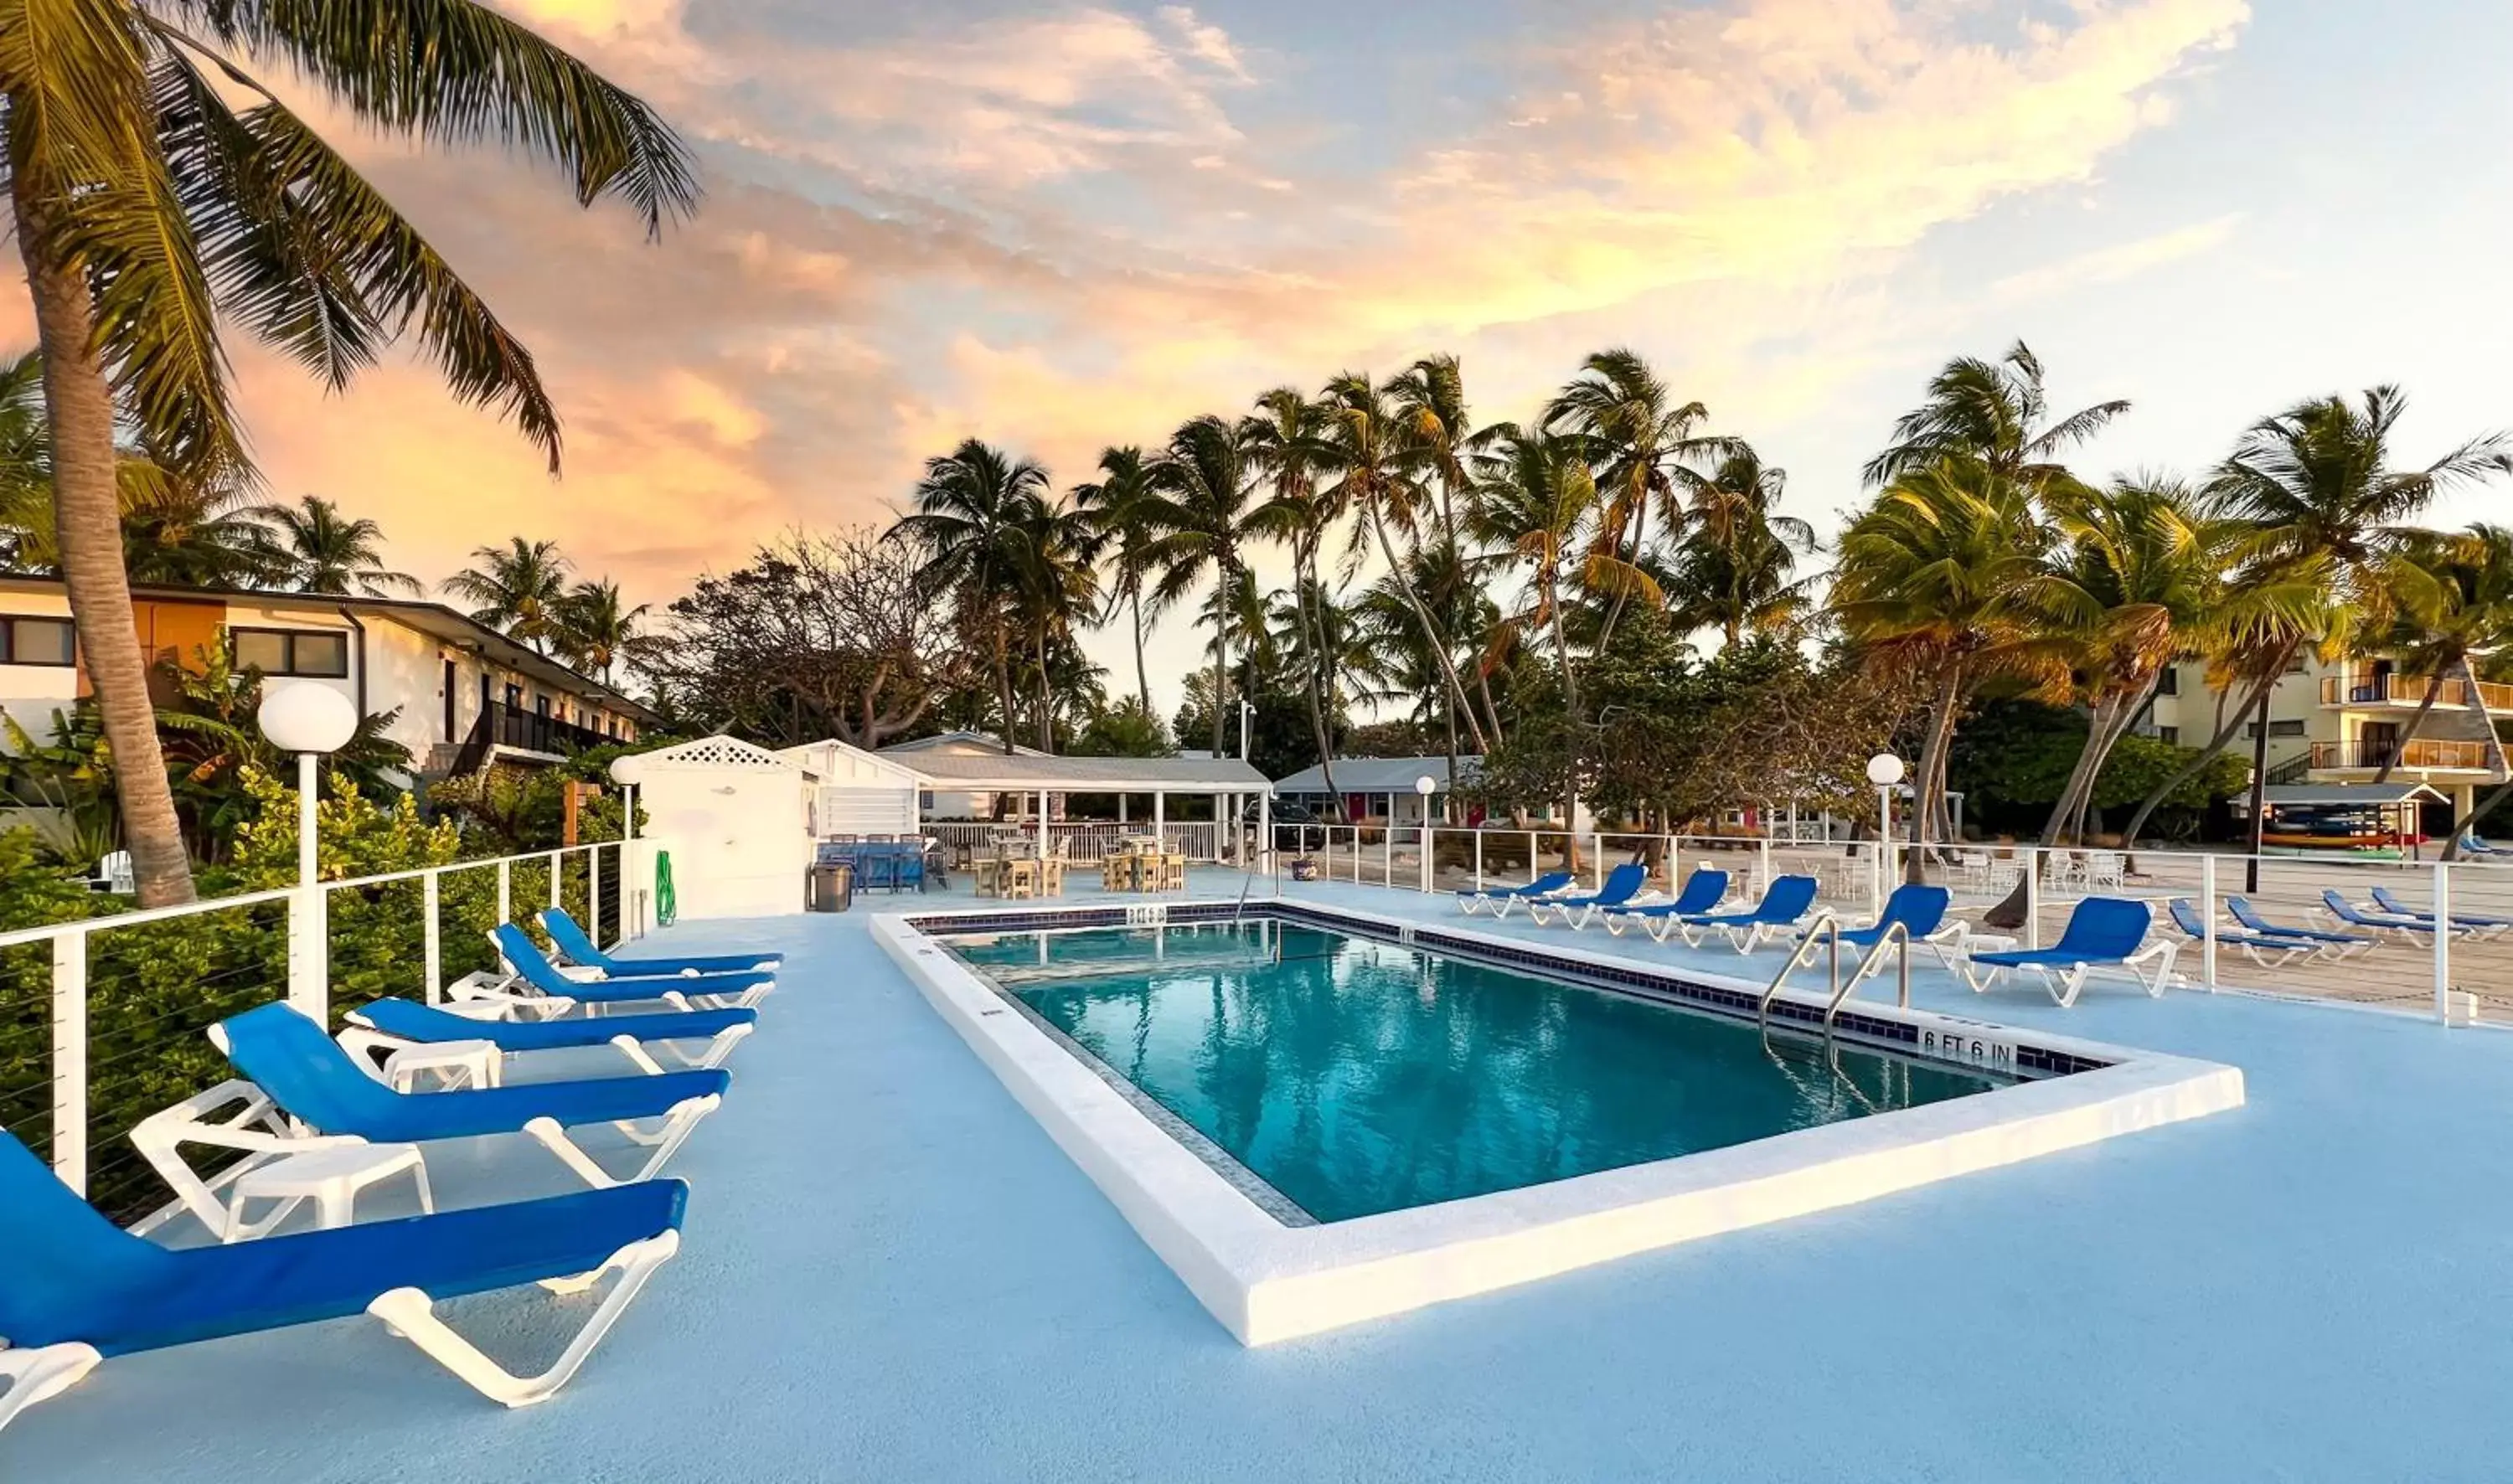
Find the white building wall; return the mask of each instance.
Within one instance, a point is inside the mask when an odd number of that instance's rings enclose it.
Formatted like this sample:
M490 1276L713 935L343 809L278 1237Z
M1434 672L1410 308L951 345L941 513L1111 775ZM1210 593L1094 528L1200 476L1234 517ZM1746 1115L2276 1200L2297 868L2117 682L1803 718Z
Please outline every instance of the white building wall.
M0 709L39 742L48 737L54 712L68 713L78 693L79 670L74 666L0 665ZM28 616L67 618L70 612L65 597L47 594L11 595L5 611ZM0 736L0 746L5 746L5 736Z

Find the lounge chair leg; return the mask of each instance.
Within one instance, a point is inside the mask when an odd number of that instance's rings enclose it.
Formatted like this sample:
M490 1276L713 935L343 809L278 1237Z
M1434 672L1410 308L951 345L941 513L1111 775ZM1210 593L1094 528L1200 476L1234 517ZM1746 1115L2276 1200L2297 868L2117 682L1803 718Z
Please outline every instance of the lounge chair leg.
M408 1340L484 1396L512 1408L544 1401L568 1383L659 1266L677 1253L678 1231L668 1230L619 1249L592 1276L617 1269L618 1281L551 1367L536 1377L517 1377L498 1365L435 1315L430 1298L419 1288L400 1288L378 1297L367 1308L393 1333Z
M611 1037L610 1044L622 1053L640 1072L650 1075L659 1075L665 1071L645 1049L642 1043L633 1037L624 1035Z
M78 1342L24 1349L0 1349L0 1381L7 1382L6 1389L0 1389L0 1430L26 1409L60 1393L84 1378L103 1358L93 1347Z
M2063 974L2048 975L2051 992L2056 1005L2062 1008L2072 1008L2083 987L2091 966L2082 963Z

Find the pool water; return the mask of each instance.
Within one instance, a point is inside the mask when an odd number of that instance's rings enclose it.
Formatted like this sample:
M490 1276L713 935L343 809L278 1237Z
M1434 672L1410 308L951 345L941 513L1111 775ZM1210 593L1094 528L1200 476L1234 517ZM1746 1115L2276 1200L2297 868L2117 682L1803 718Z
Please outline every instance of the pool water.
M1843 1046L1832 1059L1802 1037L1764 1037L1756 1026L1381 942L1270 920L1176 926L968 936L948 941L964 960L1318 1222L1333 1222L1499 1191L1750 1142L1784 1132L1989 1091L2011 1079Z

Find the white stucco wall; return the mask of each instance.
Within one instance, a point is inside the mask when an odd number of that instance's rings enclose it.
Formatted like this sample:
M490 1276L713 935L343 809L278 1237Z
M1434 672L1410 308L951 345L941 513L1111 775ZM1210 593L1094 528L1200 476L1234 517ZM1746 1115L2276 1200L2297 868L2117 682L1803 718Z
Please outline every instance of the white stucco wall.
M48 735L54 711L68 712L78 692L79 670L75 667L25 665L0 665L0 709L40 741ZM26 616L64 618L70 616L66 598L47 594L10 595L0 605L0 611ZM0 747L6 747L5 735L0 735Z

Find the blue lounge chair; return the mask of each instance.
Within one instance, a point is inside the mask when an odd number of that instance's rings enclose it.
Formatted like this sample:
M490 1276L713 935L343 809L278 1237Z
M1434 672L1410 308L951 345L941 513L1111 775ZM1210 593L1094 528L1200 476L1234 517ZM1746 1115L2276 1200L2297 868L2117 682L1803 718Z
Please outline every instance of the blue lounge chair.
M2492 844L2472 832L2465 834L2459 841L2460 853L2464 855L2485 858L2505 858L2513 855L2513 850Z
M2513 918L2454 912L2451 916L2452 924L2474 937L2485 938L2496 936L2508 928L2513 928ZM2435 914L2429 909L2420 909L2406 903L2385 887L2375 885L2371 892L2375 905L2393 914L2432 921Z
M2369 910L2349 902L2337 889L2325 889L2322 894L2328 916L2337 922L2371 932L2378 937L2384 934L2396 934L2404 938L2413 938L2418 934L2431 934L2437 930L2431 917L2396 915Z
M2286 925L2269 921L2245 896L2229 895L2225 900L2228 913L2242 926L2259 934L2314 943L2321 948L2325 958L2342 959L2376 947L2379 939L2372 935Z
M663 1002L678 1010L707 1007L754 1007L775 986L775 974L759 971L673 977L605 978L588 969L573 975L560 970L519 925L504 922L489 932L490 941L517 975L515 981L499 988L461 983L448 989L457 998L499 1002L519 1016L556 1018L583 1005L590 1014L612 1004Z
M1576 930L1582 927L1597 912L1627 904L1642 890L1647 880L1647 867L1635 861L1615 866L1596 892L1582 895L1569 894L1528 899L1527 905L1531 922L1544 924L1548 912L1557 914Z
M511 1407L544 1400L568 1382L658 1267L676 1253L687 1191L680 1181L651 1182L548 1198L284 1235L241 1244L169 1249L118 1229L66 1188L14 1137L0 1134L0 1428L27 1408L69 1387L107 1357L370 1312L488 1397ZM619 1278L547 1372L519 1378L497 1365L434 1314L435 1302L538 1283L568 1293L587 1288L614 1269Z
M1677 918L1677 929L1688 947L1698 947L1712 932L1723 933L1739 954L1749 953L1766 938L1775 938L1798 923L1814 906L1819 885L1814 877L1786 874L1772 879L1761 901L1747 911L1720 914L1695 914Z
M1731 879L1728 871L1698 866L1689 875L1677 896L1670 901L1604 909L1600 916L1610 934L1619 936L1626 924L1644 927L1656 941L1662 942L1678 917L1713 912L1726 898Z
M2087 897L2078 903L2057 944L2049 949L1968 952L1961 972L1975 994L1986 991L2008 974L2024 970L2040 975L2058 1006L2072 1007L2091 972L2106 968L2124 970L2153 997L2163 996L2178 944L2166 939L2141 949L2154 918L2146 901L2110 897ZM2143 972L2140 965L2154 963L2153 975Z
M2303 939L2241 929L2218 928L2214 936L2219 948L2236 948L2255 963L2267 968L2278 968L2299 957L2317 957L2324 946ZM2188 899L2174 899L2168 906L2169 918L2191 942L2204 944L2208 936L2207 923ZM2276 954L2274 961L2263 956Z
M599 950L573 917L562 908L549 908L538 914L538 920L568 963L595 969L609 979L729 972L772 972L781 964L781 954L770 953L671 957L623 957Z
M680 1011L585 1019L517 1022L480 1019L401 998L383 998L347 1012L340 1041L353 1056L380 1056L386 1081L401 1086L392 1058L404 1048L482 1040L507 1055L534 1051L610 1046L618 1049L642 1074L659 1074L666 1070L646 1047L647 1041L667 1045L688 1040L705 1040L705 1051L697 1057L674 1053L681 1067L703 1070L721 1066L735 1045L754 1031L758 1012L744 1008Z
M1913 946L1928 944L1951 966L1952 956L1970 929L1962 922L1947 923L1952 899L1948 887L1907 882L1897 886L1888 897L1883 911L1873 923L1857 928L1836 928L1822 936L1827 940L1836 934L1842 944L1861 952L1860 963L1850 982L1855 985L1882 971L1886 959L1872 953L1899 924Z
M653 1178L702 1118L720 1105L730 1077L721 1070L689 1071L426 1093L399 1093L370 1074L303 1013L285 1003L273 1001L214 1025L209 1035L244 1077L283 1113L333 1141L420 1144L438 1140L523 1133L542 1144L590 1186L603 1188ZM567 1135L569 1126L614 1123L653 1152L628 1181L611 1176ZM172 1170L151 1151L160 1171L197 1212L201 1207L182 1182L191 1172L176 1156ZM631 1125L659 1119L652 1133ZM222 1142L196 1136L179 1142Z
M1521 886L1461 889L1456 893L1462 913L1472 915L1481 907L1492 907L1496 917L1506 917L1509 906L1561 892L1573 886L1576 879L1573 872L1557 871L1545 874Z

